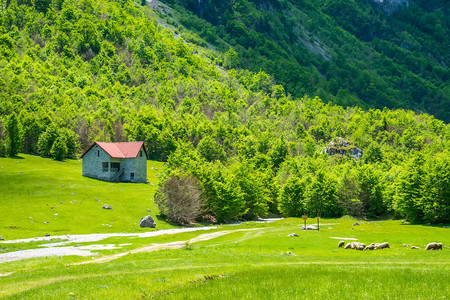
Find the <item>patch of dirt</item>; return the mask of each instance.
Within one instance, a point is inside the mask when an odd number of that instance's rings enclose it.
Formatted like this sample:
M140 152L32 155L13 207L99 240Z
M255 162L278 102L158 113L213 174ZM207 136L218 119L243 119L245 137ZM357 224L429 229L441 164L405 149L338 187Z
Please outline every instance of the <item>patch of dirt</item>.
M344 240L359 240L357 238L353 238L339 237L329 237L333 239Z
M126 255L131 254L146 252L151 252L164 249L179 249L186 246L186 244L191 244L197 242L209 240L215 238L235 232L248 231L260 230L264 228L255 228L253 229L242 229L222 231L215 232L213 233L203 234L189 240L183 241L178 241L162 244L156 244L149 246L136 249L126 252L102 257L88 261L74 263L68 265L81 265L93 263L103 263L111 261L117 259Z

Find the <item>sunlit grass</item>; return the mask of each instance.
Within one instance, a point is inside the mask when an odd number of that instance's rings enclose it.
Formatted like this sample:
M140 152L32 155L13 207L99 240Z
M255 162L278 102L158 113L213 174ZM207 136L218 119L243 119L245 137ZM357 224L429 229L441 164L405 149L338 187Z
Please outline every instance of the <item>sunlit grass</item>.
M153 197L158 181L157 175L162 172L162 163L148 160L148 176L149 184L121 183L112 183L84 177L81 174L82 165L80 160L68 160L61 162L29 155L20 155L20 158L0 158L0 210L2 215L0 219L0 235L9 240L12 239L41 236L47 233L54 235L115 232L134 232L147 231L139 228L139 219L149 214L155 217L159 211L153 201ZM167 223L157 221L159 229L174 227ZM112 206L112 210L101 209L104 203ZM147 209L151 210L150 214Z
M308 299L330 299L359 296L371 299L382 297L388 299L441 299L449 294L450 239L448 229L422 226L401 225L401 221L379 221L352 226L354 219L323 220L330 225L324 225L320 231L301 231L299 219L287 219L270 224L244 223L238 226L222 226L210 231L194 232L140 239L126 238L111 238L101 242L114 244L127 243L133 244L122 249L102 251L103 256L152 244L189 240L201 234L227 230L231 233L210 240L192 243L188 251L184 248L132 254L101 264L72 265L71 263L91 259L74 257L36 259L0 264L0 273L16 272L11 275L2 278L1 296L14 299L59 299L71 297L78 299L132 299L141 298L170 299L296 299L300 297ZM337 248L338 240L331 237L351 237L367 243L371 241L389 241L391 249L372 251L345 250ZM442 251L425 251L422 246L424 241L440 241L446 245ZM402 247L402 243L418 245L422 250L413 250L408 247ZM298 233L300 237L287 237L292 232ZM285 255L287 251L296 255ZM233 231L243 229L247 231Z

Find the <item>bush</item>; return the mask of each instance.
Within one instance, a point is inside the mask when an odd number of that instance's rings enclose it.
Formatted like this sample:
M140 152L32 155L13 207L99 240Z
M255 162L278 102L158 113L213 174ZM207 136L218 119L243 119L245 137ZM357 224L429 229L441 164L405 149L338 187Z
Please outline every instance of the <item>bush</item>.
M186 225L192 223L201 214L203 205L201 186L197 178L192 175L181 175L177 176L171 176L160 186L155 196L155 201L159 208L160 212L174 222L182 225Z

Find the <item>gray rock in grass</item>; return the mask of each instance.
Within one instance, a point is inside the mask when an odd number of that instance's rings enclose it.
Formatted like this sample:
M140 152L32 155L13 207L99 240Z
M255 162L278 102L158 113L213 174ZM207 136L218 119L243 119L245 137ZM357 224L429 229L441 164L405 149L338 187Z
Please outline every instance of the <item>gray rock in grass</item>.
M156 223L153 218L149 215L140 220L140 227L143 228L154 228L156 227Z
M110 210L113 208L110 206L105 204L101 207L104 209Z
M298 234L294 233L292 233L287 236L291 237L298 237Z
M356 221L353 225L353 226L357 226L361 224L357 223Z
M4 240L5 239L1 236L0 235L0 240Z

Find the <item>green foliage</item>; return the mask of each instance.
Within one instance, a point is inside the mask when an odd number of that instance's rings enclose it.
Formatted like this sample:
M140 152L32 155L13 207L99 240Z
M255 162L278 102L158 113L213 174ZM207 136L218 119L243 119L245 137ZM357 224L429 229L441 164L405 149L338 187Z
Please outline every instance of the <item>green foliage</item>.
M58 137L53 144L50 150L50 156L55 159L61 161L67 155L68 149L65 143L62 139Z
M8 138L7 141L7 151L8 155L12 157L17 155L19 152L22 146L22 138L21 125L16 114L11 114L6 123L6 129Z
M305 213L305 184L300 178L292 176L286 182L281 191L279 203L279 210L284 216L288 216L299 217Z

